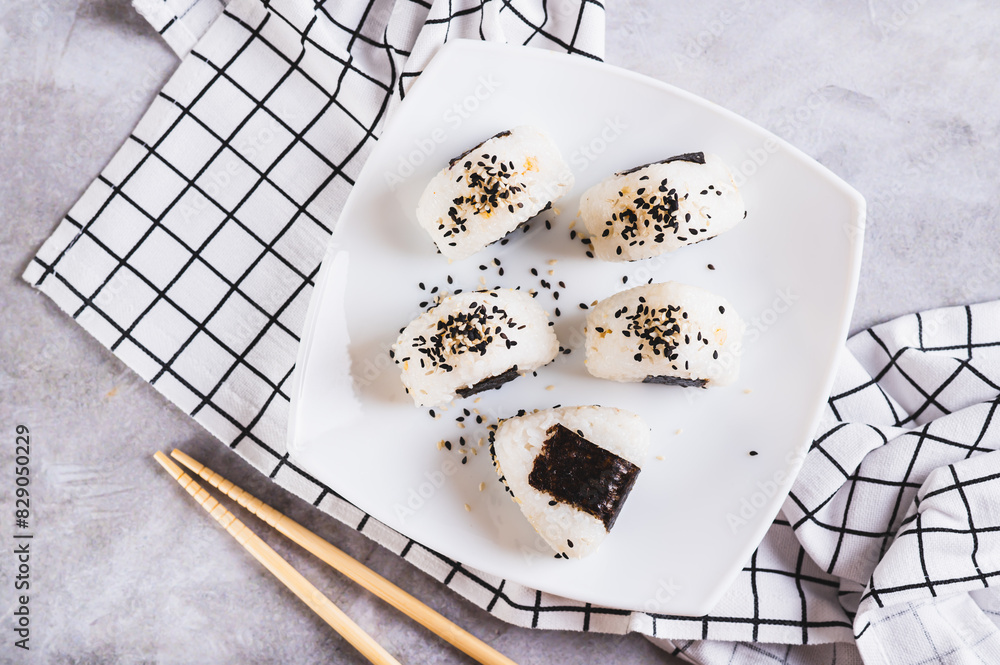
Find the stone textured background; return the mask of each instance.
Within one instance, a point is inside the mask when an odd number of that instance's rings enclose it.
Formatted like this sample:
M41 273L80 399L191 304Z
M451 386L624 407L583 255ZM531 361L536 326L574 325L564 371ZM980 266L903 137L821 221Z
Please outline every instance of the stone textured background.
M125 0L40 0L36 3L1 1L0 12L0 432L0 539L9 542L14 426L22 422L33 430L34 567L32 660L39 662L361 663L365 662L188 501L151 460L153 450L181 447L382 573L521 663L677 663L642 638L539 632L511 627L478 610L405 562L269 484L138 378L18 277L29 259L127 135L178 61ZM731 109L794 143L857 187L870 202L865 255L853 330L919 309L1000 297L997 230L1000 182L1000 48L1000 4L915 0L852 2L622 0L608 4L607 61L677 85ZM261 535L401 660L410 663L465 663L469 660L262 527ZM0 661L23 658L11 648L12 557L5 543L0 554Z

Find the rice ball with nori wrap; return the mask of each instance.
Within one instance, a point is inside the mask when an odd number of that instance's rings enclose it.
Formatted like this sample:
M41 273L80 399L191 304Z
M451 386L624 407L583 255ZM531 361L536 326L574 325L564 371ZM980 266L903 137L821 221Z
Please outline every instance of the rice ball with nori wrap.
M580 211L593 245L597 258L608 261L632 261L651 257L714 237L732 228L746 217L746 208L729 170L720 157L699 152L681 155L619 173L591 187L581 197Z
M456 397L465 397L500 386L524 373L530 372L552 361L559 353L559 343L544 311L528 293L510 289L497 289L462 293L446 297L422 314L403 329L392 349L393 360L402 370L401 381L417 406L446 405Z
M597 406L579 406L549 409L504 420L494 434L491 449L498 474L522 512L546 542L563 558L579 558L596 551L614 524L637 478L650 444L650 430L638 415L621 409Z
M730 385L738 376L745 324L727 300L700 288L675 282L637 286L600 301L587 315L585 365L593 376L621 382L639 382L698 387Z
M543 210L570 190L574 181L572 173L552 139L540 129L528 126L520 126L496 135L455 158L431 180L419 200L416 211L418 221L446 257L456 260L468 257L513 231Z

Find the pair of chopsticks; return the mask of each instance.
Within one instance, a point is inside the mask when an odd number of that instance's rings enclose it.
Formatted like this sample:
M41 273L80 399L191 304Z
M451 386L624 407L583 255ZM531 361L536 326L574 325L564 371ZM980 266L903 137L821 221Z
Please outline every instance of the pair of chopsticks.
M373 594L410 617L483 665L517 665L508 658L331 544L182 452L176 449L170 454L185 467L290 539ZM398 661L249 528L226 509L170 458L158 451L154 456L158 463L258 561L372 663L379 665L400 665Z

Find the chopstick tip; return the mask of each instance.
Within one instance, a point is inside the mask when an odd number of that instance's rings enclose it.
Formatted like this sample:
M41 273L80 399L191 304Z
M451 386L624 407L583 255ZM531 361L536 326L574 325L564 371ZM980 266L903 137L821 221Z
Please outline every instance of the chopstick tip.
M175 479L179 478L183 473L181 469L161 451L156 451L154 454L154 459Z
M185 453L176 448L171 451L171 456L184 466L196 473L200 473L204 466Z

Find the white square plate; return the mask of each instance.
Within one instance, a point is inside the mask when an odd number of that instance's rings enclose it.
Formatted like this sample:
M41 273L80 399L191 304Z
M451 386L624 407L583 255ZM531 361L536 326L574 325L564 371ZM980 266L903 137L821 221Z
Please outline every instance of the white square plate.
M297 464L388 526L465 565L550 593L611 607L696 616L709 612L755 548L778 511L803 458L832 383L837 355L847 333L859 272L865 204L861 195L807 156L733 113L662 83L608 65L535 49L474 42L447 44L425 70L392 119L362 171L339 220L313 294L293 381L290 449ZM522 410L558 405L599 404L635 410L653 429L652 451L612 533L597 553L583 560L556 560L497 482L486 446L477 446L487 424ZM485 285L536 289L546 311L562 310L554 329L571 354L500 389L459 401L435 418L405 395L388 351L400 329L421 311L431 289L478 289ZM741 378L735 386L706 390L601 381L586 374L581 345L585 313L580 306L651 279L692 283L728 298L748 324ZM750 214L743 224L716 239L641 263L611 264L585 257L586 246L569 236L580 192L614 172L696 150L719 153L733 169ZM414 207L424 186L451 158L501 130L528 123L549 131L577 176L574 192L505 245L495 244L470 259L449 264L415 222ZM459 423L463 408L480 411L484 425L471 416ZM477 453L457 453L459 436ZM453 451L437 448L441 439L453 441Z

